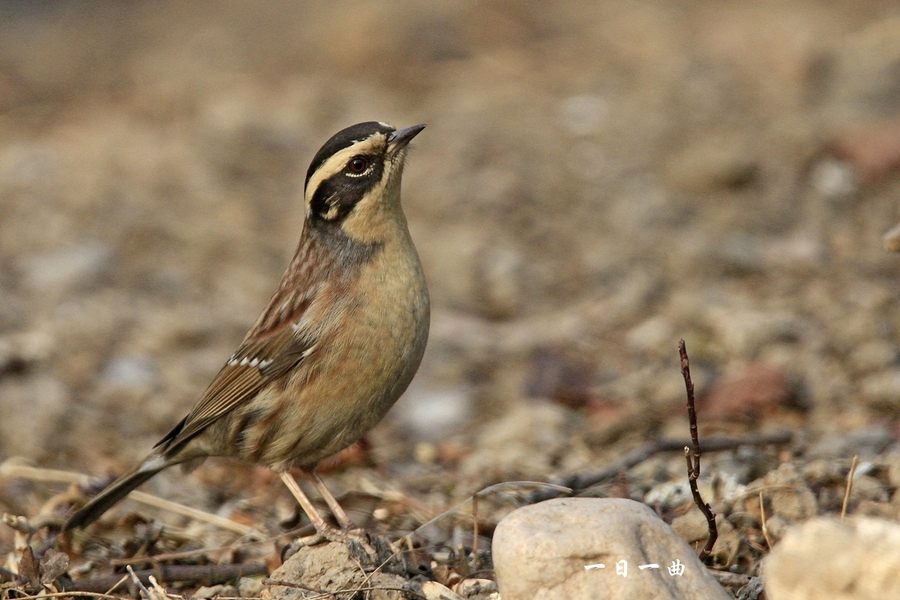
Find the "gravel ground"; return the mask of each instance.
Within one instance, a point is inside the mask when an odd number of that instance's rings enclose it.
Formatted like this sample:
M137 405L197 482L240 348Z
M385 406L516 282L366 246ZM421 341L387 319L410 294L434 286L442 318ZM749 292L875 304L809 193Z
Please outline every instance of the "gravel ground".
M243 335L273 290L299 236L303 176L313 152L336 130L362 120L429 124L415 145L404 181L404 205L429 281L435 314L428 352L417 379L389 416L328 478L338 492L368 498L373 527L385 532L409 531L491 484L598 470L647 440L687 436L676 341L686 338L699 398L702 437L790 430L794 442L707 455L708 489L726 515L754 510L742 503L768 484L801 481L812 497L804 510L768 509L785 524L838 511L851 458L859 454L872 491L850 502L849 511L900 519L898 481L887 476L900 459L900 257L885 250L881 238L900 218L900 9L892 3L656 1L472 2L197 2L7 2L0 6L0 451L2 461L102 475L121 472L144 454L188 409ZM273 531L293 510L286 493L262 469L210 460L193 475L163 474L146 491ZM683 457L655 457L591 493L644 499L671 521L686 499L657 488L684 482ZM734 517L734 548L713 555L709 564L753 575L768 545L758 526ZM29 516L64 485L0 479L0 511ZM433 545L472 541L466 518L447 518L422 534ZM484 535L511 504L499 499L485 510ZM0 527L0 552L12 552L13 531Z

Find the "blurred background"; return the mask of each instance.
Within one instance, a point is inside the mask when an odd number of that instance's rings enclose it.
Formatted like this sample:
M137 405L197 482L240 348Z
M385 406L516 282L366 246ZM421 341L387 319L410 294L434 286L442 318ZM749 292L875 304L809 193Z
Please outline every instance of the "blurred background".
M884 250L881 237L900 219L900 6L890 2L651 0L484 1L133 2L7 1L0 4L0 458L100 475L120 472L137 460L189 409L272 294L300 234L303 177L312 154L337 130L362 120L384 120L398 127L427 122L405 172L403 202L430 284L434 314L427 357L411 389L373 434L344 489L418 480L437 510L493 482L598 468L646 439L687 436L676 342L685 337L701 402L701 434L792 429L811 447L840 456L896 450L900 404L900 257ZM247 481L213 461L195 477L165 474L147 488L201 506L240 494ZM26 496L3 489L1 509L27 515Z

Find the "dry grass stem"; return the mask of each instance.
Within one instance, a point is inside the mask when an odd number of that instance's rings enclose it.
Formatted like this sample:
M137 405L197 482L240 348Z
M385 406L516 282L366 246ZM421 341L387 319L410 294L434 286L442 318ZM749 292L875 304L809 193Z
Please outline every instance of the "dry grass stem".
M759 502L761 517L761 526L762 532L767 544L768 548L771 550L773 546L768 532L764 504L763 492L759 492Z
M852 460L850 469L848 473L846 486L842 504L841 517L842 521L845 518L853 485L853 481L858 462L858 455L854 455Z

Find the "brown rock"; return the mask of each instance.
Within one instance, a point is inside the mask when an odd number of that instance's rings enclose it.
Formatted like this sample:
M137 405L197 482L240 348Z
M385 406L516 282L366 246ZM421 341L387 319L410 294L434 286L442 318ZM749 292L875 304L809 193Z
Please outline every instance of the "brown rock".
M718 418L743 417L758 417L785 407L794 405L795 395L783 371L772 365L761 363L753 363L738 371L728 374L715 384L703 400L703 404L707 409L707 416Z

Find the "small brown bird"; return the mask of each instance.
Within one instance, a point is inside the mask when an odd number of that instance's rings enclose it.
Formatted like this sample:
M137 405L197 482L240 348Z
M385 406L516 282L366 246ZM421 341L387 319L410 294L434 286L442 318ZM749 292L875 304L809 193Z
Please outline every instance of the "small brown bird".
M192 410L157 445L142 463L115 481L69 518L62 531L87 526L143 482L169 466L212 456L231 456L267 466L280 475L316 528L319 536L334 539L339 533L325 522L288 471L296 467L305 470L345 531L355 527L313 469L321 461L355 442L381 419L407 387L421 362L429 330L429 300L425 279L400 203L401 177L408 144L426 125L418 125L399 130L380 122L364 122L338 132L316 153L307 172L304 196L306 216L298 247L277 289L235 353L226 362Z

